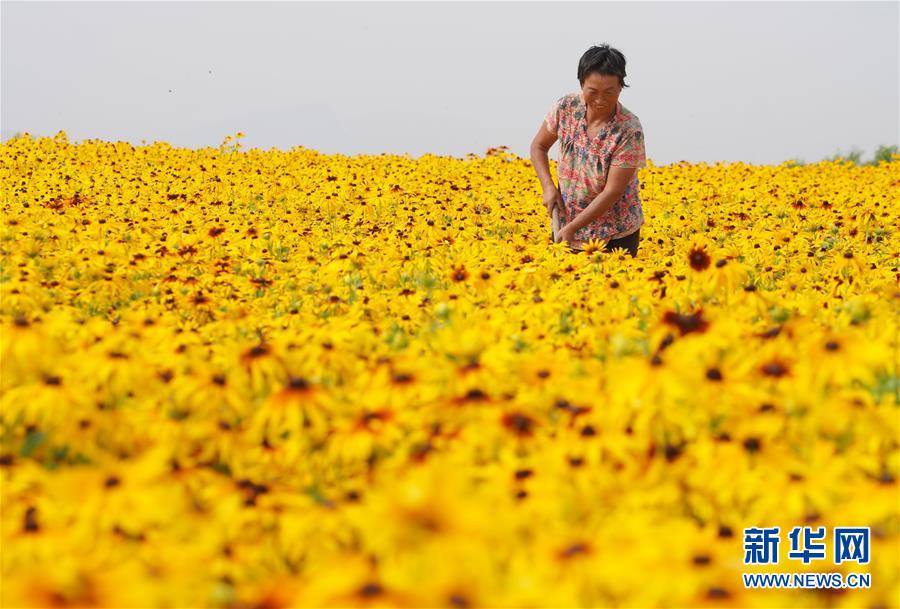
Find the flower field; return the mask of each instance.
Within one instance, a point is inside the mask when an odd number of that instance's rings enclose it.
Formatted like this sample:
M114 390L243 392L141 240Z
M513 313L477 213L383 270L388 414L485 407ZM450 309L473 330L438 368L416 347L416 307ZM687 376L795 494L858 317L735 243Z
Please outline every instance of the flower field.
M326 155L306 148L241 151L239 145L192 149L89 140L73 145L62 132L53 138L16 137L0 145L0 354L2 607L674 607L896 607L900 604L900 382L898 378L900 161L862 168L848 162L770 166L737 163L653 165L639 171L645 216L638 256L551 244L549 223L532 163L499 146L479 158ZM827 527L842 526L871 528L871 560L866 565L788 559L785 534L778 565L744 565L745 527ZM869 572L868 589L745 589L741 572Z

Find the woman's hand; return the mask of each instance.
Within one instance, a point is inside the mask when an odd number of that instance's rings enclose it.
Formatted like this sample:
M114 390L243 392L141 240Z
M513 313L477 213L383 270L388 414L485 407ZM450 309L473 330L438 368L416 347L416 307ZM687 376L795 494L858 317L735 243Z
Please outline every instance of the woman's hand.
M560 228L560 229L557 233L555 243L566 242L571 246L574 239L574 232L572 222Z
M553 208L558 206L559 213L562 214L563 210L562 194L557 186L552 189L544 191L543 202L548 212L548 216L552 217Z

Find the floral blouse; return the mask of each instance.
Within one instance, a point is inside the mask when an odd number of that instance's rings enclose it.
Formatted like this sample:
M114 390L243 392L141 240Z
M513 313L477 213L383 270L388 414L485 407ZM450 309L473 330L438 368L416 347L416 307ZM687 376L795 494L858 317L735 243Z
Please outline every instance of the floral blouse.
M638 118L618 102L615 118L604 126L593 140L589 141L587 133L586 106L581 91L565 95L553 104L545 118L548 130L559 136L560 148L557 170L564 211L560 219L562 224L572 221L604 188L610 167L646 167L646 158L643 129ZM620 238L635 232L645 222L640 200L638 173L636 171L623 194L608 212L590 224L575 232L573 238L577 243L591 239L604 240Z

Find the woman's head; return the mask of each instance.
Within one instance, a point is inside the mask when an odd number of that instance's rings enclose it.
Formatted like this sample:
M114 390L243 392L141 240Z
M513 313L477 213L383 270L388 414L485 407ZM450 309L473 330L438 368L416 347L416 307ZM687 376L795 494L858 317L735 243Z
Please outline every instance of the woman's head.
M626 60L624 55L618 50L604 43L599 46L593 46L584 53L579 61L578 70L578 80L583 87L587 78L592 73L617 77L618 84L622 87L628 86L624 81L626 74Z
M599 46L593 46L584 53L579 62L578 69L578 77L585 103L601 111L608 111L617 104L620 91L629 85L624 83L626 61L624 56L619 50L609 47L606 43Z

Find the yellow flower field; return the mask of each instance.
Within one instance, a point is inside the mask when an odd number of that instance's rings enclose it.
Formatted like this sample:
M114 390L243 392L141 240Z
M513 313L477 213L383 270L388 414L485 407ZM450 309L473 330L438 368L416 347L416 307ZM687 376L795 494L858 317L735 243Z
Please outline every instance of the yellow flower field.
M16 137L0 146L2 201L0 292L2 547L3 607L675 607L897 607L900 603L900 381L898 373L900 162L864 167L838 161L811 165L651 164L639 172L646 218L637 259L619 251L574 254L552 240L532 163L499 147L468 158L324 155L306 148L240 151L240 132L216 150L89 140L73 145L62 131L54 138ZM745 527L827 526L871 527L871 561L865 565L788 560L785 534L778 565L744 565ZM870 573L869 589L745 589L740 573L779 571Z

